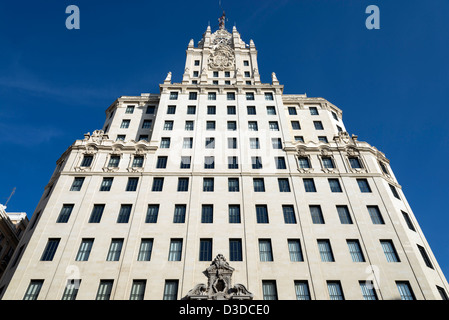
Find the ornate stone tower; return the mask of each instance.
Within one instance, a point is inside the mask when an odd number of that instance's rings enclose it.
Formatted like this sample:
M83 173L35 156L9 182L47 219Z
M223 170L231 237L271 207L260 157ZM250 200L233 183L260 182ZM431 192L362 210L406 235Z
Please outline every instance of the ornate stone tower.
M197 46L192 39L188 44L182 83L172 83L172 73L168 73L157 94L143 93L139 96L121 96L108 107L103 127L74 142L62 155L0 284L0 294L3 299L249 299L420 299L446 299L449 287L385 155L375 147L348 133L342 119L343 111L326 99L298 94L283 94L283 87L273 72L269 83L261 83L255 42L244 43L235 27L229 33L222 19L219 29L213 32L209 26ZM202 284L206 274L209 284Z

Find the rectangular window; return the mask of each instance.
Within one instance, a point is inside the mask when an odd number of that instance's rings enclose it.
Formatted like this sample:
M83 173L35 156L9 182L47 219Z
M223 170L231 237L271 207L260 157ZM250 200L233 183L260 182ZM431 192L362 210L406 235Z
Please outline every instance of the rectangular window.
M260 149L259 138L250 138L250 149Z
M259 247L260 261L263 262L273 261L273 256L272 251L271 240L269 239L259 239Z
M178 204L180 205L175 205L173 221L173 223L185 223L186 211L186 205L184 204Z
M241 223L240 210L240 205L229 205L229 210L228 208L229 216L229 223Z
M227 139L228 143L228 149L236 149L237 147L237 138L232 137Z
M261 157L257 156L253 157L251 157L252 163L252 169L262 169L263 165L262 167L262 162Z
M130 122L130 120L129 119L126 119L122 120L122 122L120 128L129 128Z
M156 168L158 168L165 169L167 164L167 161L168 157L166 156L158 156L157 159Z
M202 205L202 210L201 223L213 223L213 205Z
M310 294L309 290L308 283L305 279L304 281L294 281L296 295L296 299L299 300L310 300Z
M93 157L92 155L84 155L83 159L81 163L81 167L90 167L92 163Z
M155 106L148 106L146 110L146 114L154 114L155 112Z
M286 224L296 224L296 219L294 209L292 205L283 205L282 207L283 211L284 221Z
M167 114L175 114L176 112L176 106L174 105L170 105L168 106L167 107ZM146 121L148 120L144 120L144 124L145 122Z
M310 114L313 115L319 115L317 107L309 107Z
M60 212L56 222L59 223L67 223L69 219L74 206L74 204L64 204Z
M189 169L191 166L191 156L182 156L181 159L180 168L183 169Z
M317 240L318 248L320 253L321 261L324 262L335 262L331 247L330 241L327 239L320 239L322 240Z
M193 146L193 137L186 137L184 138L183 139L183 148L186 149L191 149Z
M197 92L189 92L189 100L197 100Z
M159 204L149 204L148 207L146 216L145 223L157 223L158 214L159 210Z
M150 136L146 135L139 135L138 141L139 141L143 140L148 141L148 137Z
M323 224L325 223L321 208L319 205L310 205L309 208L311 214L312 222L315 224Z
M249 121L248 123L248 127L249 131L258 131L258 126L257 121Z
M415 231L417 230L415 229L411 220L409 216L406 212L402 211L401 210L404 220L405 220L407 225L410 230Z
M136 156L138 155L134 156L132 164L133 169L134 168L139 168L143 167L144 157L142 156Z
M93 245L94 239L85 239L83 238L80 245L75 261L88 261L90 254Z
M419 251L427 267L434 269L430 259L424 247L417 245Z
M208 100L216 100L216 92L209 92L208 95Z
M172 100L177 100L178 98L178 92L170 92L170 94L169 99Z
M100 280L100 282L98 290L96 296L96 300L110 300L110 298L113 286L113 280Z
M89 223L99 223L101 219L104 209L105 205L103 204L94 204L89 220Z
M206 192L213 192L214 190L214 178L203 178L203 191Z
M187 192L188 190L189 182L189 178L178 178L178 184L177 191L180 192Z
M379 209L378 206L367 206L368 211L373 224L384 224L384 221Z
M269 130L272 131L279 131L279 125L277 121L269 121Z
M133 280L133 282L132 286L129 300L144 300L144 296L146 285L146 280Z
M390 240L380 240L381 245L385 255L388 262L400 262L399 258L394 246L393 242Z
M338 179L335 179L331 178L333 179L328 179L329 185L332 193L333 192L338 192L336 193L342 192L342 189Z
M60 242L60 239L58 238L49 238L47 244L41 257L40 261L52 261L56 252L57 249Z
M257 223L261 223L265 224L269 223L268 213L267 206L265 205L256 205L256 215Z
M254 193L255 192L265 192L264 178L253 178Z
M314 122L314 126L316 130L324 130L324 128L321 121L314 121L313 124Z
M327 281L327 285L329 294L330 300L345 300L344 297L340 281Z
M128 178L128 182L126 187L126 191L136 191L137 189L138 182L139 178L130 178L132 177Z
M104 178L103 179L99 191L110 191L112 185L113 179L112 177L106 177Z
M336 207L341 224L353 224L348 208L346 205L337 205Z
M237 129L236 121L227 121L227 130L232 131L236 131Z
M364 281L359 281L359 283L364 300L378 300L377 295L374 289L374 285L373 285L372 281L368 280Z
M233 92L228 92L227 95L227 100L230 101L235 100L235 93ZM229 106L228 109L228 114L235 114L235 112L234 113L229 113ZM235 107L234 106L234 111L235 111Z
M293 130L299 130L301 129L299 121L291 121L291 125Z
M407 281L396 281L396 284L402 301L403 300L415 300L415 297L409 282Z
M362 167L361 163L358 157L350 157L348 158L351 168L354 169L361 169Z
M266 107L267 115L276 115L276 110L274 106L268 106Z
M241 239L229 239L229 253L230 261L243 261L242 254L242 243Z
M256 115L256 107L254 106L247 106L247 114L250 115Z
M142 124L142 129L150 129L152 125L152 120L144 120Z
M442 287L436 286L439 293L441 297L441 299L447 301L445 300L449 300L449 298L445 291Z
M163 188L164 178L154 178L153 180L152 191L162 191Z
M263 296L263 300L278 300L276 284L276 281L274 280L263 280L262 282Z
M126 135L117 135L116 141L124 141L126 137Z
M313 178L304 178L303 181L306 193L307 192L316 192L316 190Z
M235 115L236 113L236 107L234 106L227 106L227 114L230 115Z
M208 149L214 149L215 147L215 138L213 137L207 137L205 140L205 148Z
M288 107L288 111L289 115L297 115L297 112L295 107Z
M122 204L121 206L117 220L117 223L128 223L131 212L132 206L131 204Z
M286 169L286 165L285 158L283 157L275 157L276 170L277 169Z
M237 178L228 178L228 191L231 192L239 192L239 179Z
M394 186L390 184L389 185L389 186L395 198L400 199L399 193L398 192Z
M295 262L300 262L304 261L303 258L300 241L299 239L288 239L288 248L290 257L290 261Z
M70 189L70 191L80 191L83 184L85 178L83 177L75 177Z
M188 131L193 131L194 129L194 121L185 121L185 130Z
M288 178L278 178L278 184L280 193L281 192L291 192Z
M26 292L23 298L23 300L37 300L39 294L43 284L44 280L31 280Z
M216 113L216 106L207 106L207 114L210 115L215 115Z
M270 92L266 92L268 93L265 93L265 100L269 101L273 101L274 100L273 95L274 94Z
M251 101L255 99L254 94L253 92L247 92L246 95L246 100L251 100ZM246 71L245 74L246 76Z
M310 166L310 162L308 157L298 157L298 163L300 168L304 169L308 169L312 166Z
M173 126L174 122L172 121L168 121L168 120L164 122L164 125L163 130L169 131L173 130Z
M187 106L187 114L191 115L196 114L196 106Z
M304 140L303 136L294 136L295 141L300 142L304 142Z
M170 141L171 141L169 137L164 137L161 139L160 148L170 148Z
M273 149L282 149L282 142L281 138L273 138L271 139L272 141L272 145Z
M112 239L111 242L108 253L106 261L119 261L123 245L123 239Z
M331 157L323 157L321 158L323 165L323 167L327 169L331 169L335 168L333 161Z
M111 156L108 163L108 167L118 168L117 167L119 166L120 160L120 156L116 155L111 155Z
M76 296L77 296L81 280L79 279L69 279L66 284L61 300L76 300Z
M182 239L171 239L169 253L168 261L181 261L182 247Z
M367 179L357 179L357 182L361 192L364 193L370 193L372 192L368 182Z
M178 280L166 280L165 282L164 291L163 300L177 300L178 290Z
M215 157L213 156L207 156L209 157L204 157L204 169L214 169L215 167Z
M153 245L153 239L142 239L141 242L139 249L139 251L137 261L149 261L151 260L151 256Z
M232 157L228 157L228 169L237 169L239 168L238 163L238 158L235 156L230 156Z
M365 262L365 259L360 245L359 240L353 239L355 240L347 240L347 244L349 249L349 252L351 256L353 262Z
M326 143L328 143L328 140L326 136L318 136L318 140L321 142Z
M212 131L216 129L216 122L214 121L206 121L206 130ZM193 128L192 129L193 131Z
M200 244L199 261L211 261L212 259L212 239L200 239Z
M126 109L125 114L132 114L134 111L134 106L127 106Z

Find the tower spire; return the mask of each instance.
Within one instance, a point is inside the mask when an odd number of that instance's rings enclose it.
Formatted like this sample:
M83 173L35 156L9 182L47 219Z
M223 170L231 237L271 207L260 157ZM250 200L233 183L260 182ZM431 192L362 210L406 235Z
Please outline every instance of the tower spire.
M219 25L219 29L225 29L225 12L223 9L223 13L221 17L219 19L218 17Z

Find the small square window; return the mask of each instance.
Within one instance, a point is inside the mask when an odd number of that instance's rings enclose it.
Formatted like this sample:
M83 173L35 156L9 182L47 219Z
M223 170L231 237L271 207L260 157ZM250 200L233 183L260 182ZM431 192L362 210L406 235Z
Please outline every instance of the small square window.
M185 124L185 130L188 131L193 131L194 129L194 121L186 121Z
M295 107L288 107L288 111L289 115L297 115L297 112Z
M301 129L299 121L291 121L292 129L295 130L299 130Z
M265 100L269 101L273 101L274 100L273 95L274 94L270 92L266 92L268 93L265 93Z
M250 77L250 72L249 71L245 71L244 74L245 77Z
M232 101L235 100L235 93L233 92L228 92L227 95L227 99L228 101Z
M208 95L208 100L216 100L216 92L209 92Z
M248 106L247 109L247 114L250 115L256 115L256 107L254 106Z
M276 115L276 111L274 106L268 106L266 107L267 113L267 115Z
M187 109L187 114L196 114L196 106L188 106Z
M152 125L152 120L144 120L142 124L142 129L150 129Z
M200 60L194 60L194 66L199 66L200 64Z
M206 130L215 130L216 126L215 121L207 121L206 124Z
M246 100L255 100L254 95L254 93L252 92L247 92L246 95Z
M167 114L175 114L176 110L176 106L172 105L169 105L167 108Z
M146 110L146 114L154 114L155 112L155 106L148 106Z
M125 113L128 114L132 114L134 111L134 106L127 106L126 109Z
M314 121L313 124L314 122L314 126L316 130L324 130L324 128L321 121Z
M237 121L227 121L227 130L231 131L235 131L237 129L236 122Z
M244 60L243 63L244 66L249 66L249 61L248 60Z
M227 106L227 114L230 115L235 115L236 113L236 107L234 106Z
M313 115L319 115L317 107L309 107L310 114Z
M230 76L230 72L229 71L225 71L225 77L229 78Z
M129 128L130 122L130 120L128 119L124 119L126 120L122 120L122 122L120 128L124 128L125 129Z
M213 77L219 77L219 72L217 71L213 71Z
M328 140L326 136L318 136L318 140L321 142L328 143Z
M178 92L170 92L170 94L169 99L172 100L177 100L178 98Z
M189 100L197 100L197 92L189 92Z
M216 113L216 106L207 106L207 114L210 115L215 115Z

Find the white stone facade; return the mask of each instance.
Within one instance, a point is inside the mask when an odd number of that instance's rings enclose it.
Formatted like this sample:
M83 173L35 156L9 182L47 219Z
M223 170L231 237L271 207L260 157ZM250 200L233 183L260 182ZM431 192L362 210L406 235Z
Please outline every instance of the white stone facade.
M169 297L180 299L197 284L205 281L203 273L217 254L223 254L234 269L233 282L244 284L256 299L272 298L293 300L306 297L319 300L338 298L360 300L365 299L361 285L373 283L376 299L442 299L449 291L449 287L384 154L372 146L346 133L341 110L325 99L283 94L283 88L273 72L271 83L260 83L255 43L245 44L234 26L231 34L222 27L213 33L209 26L196 48L192 39L189 43L182 83L171 83L171 72L160 86L161 93L119 97L107 110L103 128L78 140L64 152L11 262L0 283L2 299L94 299L98 297L118 300L133 297L157 300ZM111 242L121 240L121 250L116 261L109 261ZM170 248L176 248L179 239L183 242L179 261L170 261ZM77 290L65 291L69 279L77 279ZM143 258L143 243L151 246L151 258ZM329 242L333 258L319 250ZM83 244L90 247L88 257L80 258ZM138 178L133 191L126 191L130 182L129 178ZM94 211L103 208L101 218L94 222ZM161 192L155 189L159 178L164 178ZM178 284L171 296L167 290L172 282ZM158 207L157 221L147 216ZM369 190L362 191L358 181L369 184ZM99 191L108 181L112 181L109 191ZM301 250L294 253L289 251L298 242ZM100 283L105 286L104 295L99 294ZM75 178L83 178L82 185L76 185ZM391 243L395 252L385 253ZM271 253L264 251L271 244Z

